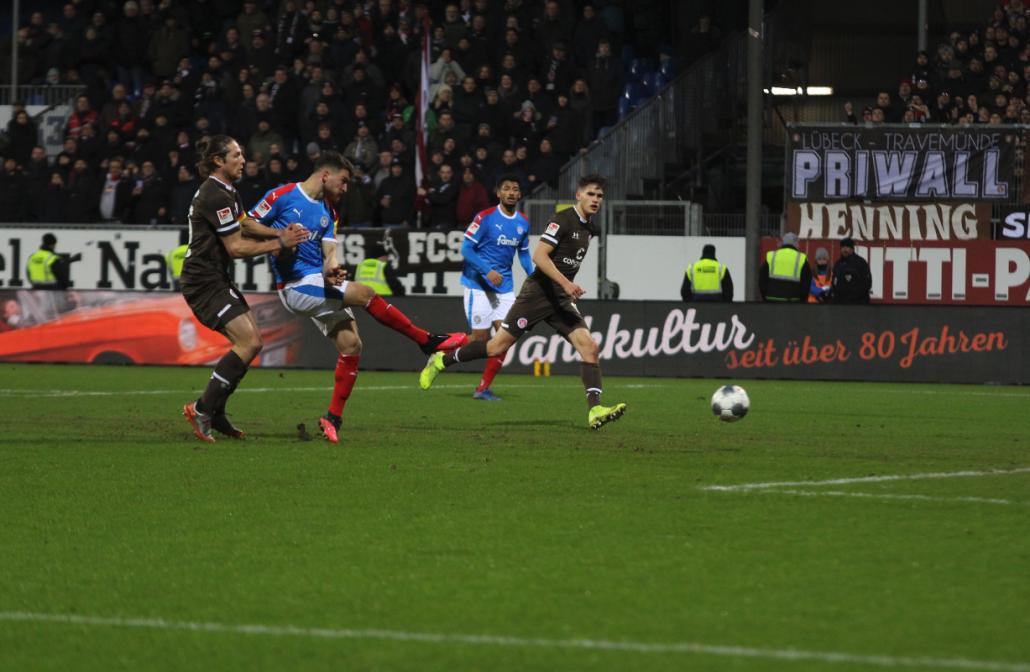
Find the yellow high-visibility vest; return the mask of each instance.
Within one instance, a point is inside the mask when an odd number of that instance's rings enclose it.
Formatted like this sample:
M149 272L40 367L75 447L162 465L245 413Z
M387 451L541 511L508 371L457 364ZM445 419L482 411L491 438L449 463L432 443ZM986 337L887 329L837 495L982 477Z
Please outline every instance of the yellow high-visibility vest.
M776 250L767 252L766 261L769 268L769 289L765 299L771 301L800 301L800 281L802 270L807 263L807 255L791 247L782 247Z
M392 295L392 291L385 278L385 271L386 263L376 258L367 258L356 269L355 281L367 286L374 290L378 295L385 296Z
M52 251L41 249L31 255L28 261L27 268L28 276L31 284L35 287L51 287L57 285L57 279L53 272L53 264L58 260L59 256Z
M690 281L693 294L698 295L722 295L722 281L726 274L728 268L716 260L708 259L701 259L686 269L686 275Z

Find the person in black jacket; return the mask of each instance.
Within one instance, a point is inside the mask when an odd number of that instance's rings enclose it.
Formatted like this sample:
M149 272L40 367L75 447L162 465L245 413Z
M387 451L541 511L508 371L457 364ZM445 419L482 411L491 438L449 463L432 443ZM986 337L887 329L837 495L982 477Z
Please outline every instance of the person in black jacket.
M869 304L872 281L870 268L866 260L855 253L855 242L850 238L846 238L841 241L841 256L833 267L833 279L831 299L834 304Z
M415 191L412 178L405 174L403 162L396 157L391 164L391 176L383 180L376 194L379 206L379 218L383 226L403 226L411 223L415 202Z
M454 182L454 172L451 166L445 163L439 166L436 176L430 179L428 187L419 189L419 195L424 196L431 207L430 225L435 229L449 230L457 227L456 205L460 187Z

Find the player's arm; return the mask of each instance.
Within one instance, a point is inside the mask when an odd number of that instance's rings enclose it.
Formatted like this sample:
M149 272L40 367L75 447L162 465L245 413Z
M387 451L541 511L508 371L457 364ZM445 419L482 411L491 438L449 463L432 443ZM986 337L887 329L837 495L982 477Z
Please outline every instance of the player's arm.
M579 298L586 292L581 286L569 280L558 270L550 256L556 245L541 239L533 251L532 260L540 271L560 287L575 300Z
M475 248L476 243L466 235L461 250L462 255L468 264L472 266L475 271L487 279L487 281L495 286L499 286L503 281L503 276L497 271L491 268Z
M279 237L279 230L266 225L249 215L245 215L241 221L241 229L244 236L262 240L266 240Z
M483 235L480 230L482 219L482 212L473 219L473 221L466 229L461 250L464 258L474 270L482 276L491 284L496 287L500 286L503 281L503 277L498 271L494 270L478 252L477 247Z
M323 258L323 274L327 281L334 285L340 285L347 279L347 273L346 269L337 263L337 244L335 239L323 239L321 243Z
M232 258L243 258L252 257L294 249L300 244L307 239L307 232L302 226L289 229L276 230L276 238L269 240L255 240L243 237L242 227L238 227L220 238Z
M518 250L519 259L520 263L527 275L530 275L534 272L535 268L530 250L528 238L528 225L527 227L527 237L523 238L522 242Z

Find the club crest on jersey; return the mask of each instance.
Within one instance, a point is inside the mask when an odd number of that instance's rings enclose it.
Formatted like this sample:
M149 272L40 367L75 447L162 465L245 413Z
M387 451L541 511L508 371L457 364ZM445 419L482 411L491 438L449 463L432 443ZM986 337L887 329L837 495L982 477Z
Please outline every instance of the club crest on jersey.
M518 235L522 235L524 232L525 231L523 227L519 226L518 225L517 230Z
M231 208L225 208L217 210L217 217L220 224L227 224L233 221L233 217Z
M263 198L256 207L255 210L259 217L263 217L269 213L271 207L267 200Z
M323 229L324 228L328 225L329 220L328 217L323 215L320 220L320 225Z
M518 328L523 329L525 329L528 325L528 319L524 317L522 317L517 320L517 324Z
M468 228L466 233L471 235L476 233L480 226L480 222L477 220L472 222Z
M558 223L554 222L550 222L545 230L545 234L554 236L553 235L557 233L560 227Z

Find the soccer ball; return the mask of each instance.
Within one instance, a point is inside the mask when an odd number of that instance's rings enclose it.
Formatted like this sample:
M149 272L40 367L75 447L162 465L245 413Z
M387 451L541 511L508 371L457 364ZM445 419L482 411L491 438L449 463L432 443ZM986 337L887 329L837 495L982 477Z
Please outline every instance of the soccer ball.
M713 413L721 420L727 422L733 422L741 419L748 413L750 402L746 391L740 386L727 384L717 389L710 400Z

